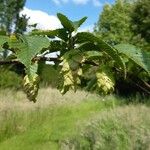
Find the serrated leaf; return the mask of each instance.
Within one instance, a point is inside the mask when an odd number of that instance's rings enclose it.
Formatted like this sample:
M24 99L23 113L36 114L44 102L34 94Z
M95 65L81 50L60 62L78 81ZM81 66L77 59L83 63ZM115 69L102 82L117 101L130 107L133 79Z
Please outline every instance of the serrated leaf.
M36 61L34 62L32 61L35 56L44 48L48 47L49 46L49 42L48 38L40 36L27 36L17 35L14 35L10 36L10 39L8 43L10 48L13 49L14 49L16 56L19 62L20 62L25 65L26 71L26 75L24 79L24 86L23 86L29 100L34 102L36 101L36 97L38 93L39 85L39 81L37 73L38 67L38 65Z
M103 55L102 52L94 51L87 51L85 54L86 58L88 59L91 58L89 59L99 58Z
M57 13L57 16L61 23L63 27L69 31L69 32L73 32L74 31L74 27L71 20L70 20L64 15L60 13Z
M77 31L78 28L86 21L87 17L84 17L78 21L76 21L72 22L73 26L74 26L74 30Z
M58 40L54 40L50 42L50 47L49 45L48 50L51 52L55 52L60 51L60 55L62 55L67 51L66 46L67 48L67 44L65 42Z
M79 49L83 52L88 51L95 51L99 48L95 45L94 44L93 42L85 42L80 44L77 46L77 49ZM78 41L77 42L78 44Z
M88 49L89 51L90 47L93 49L93 47L94 47L96 51L102 51L106 53L108 55L116 62L116 64L122 68L124 72L124 76L126 76L126 68L124 63L122 59L119 55L117 51L116 50L101 39L95 36L91 33L87 32L79 32L81 33L77 33L77 35L75 37L75 42L78 44L85 43L89 45L83 45L86 47L90 46L89 47ZM91 46L89 44L88 42L92 43L91 44ZM86 49L85 50L86 52Z
M49 37L50 38L55 38L55 34L54 30L33 30L30 34L31 36L36 35L45 35Z
M71 32L72 34L73 31L77 31L78 28L84 23L87 18L88 17L83 17L83 18L77 21L72 22L71 20L70 20L64 15L60 13L58 13L57 16L61 23L64 28L68 30L67 31Z
M84 54L85 53L86 58L92 58L95 57L93 58L97 57L101 57L102 56L102 52L96 50L100 49L97 47L97 46L90 42L86 42L77 46L77 49L81 50Z
M118 52L123 54L128 58L130 59L136 64L142 68L147 72L150 74L150 54L147 52L143 51L135 46L134 45L126 44L119 44L114 47L116 48Z
M4 43L8 42L9 38L8 36L0 36L0 51L4 50L3 49L2 47Z
M57 37L65 41L69 40L68 39L68 37L67 30L63 28L60 29L52 30L41 31L39 30L31 32L31 35L45 35L49 37L49 38L53 38Z
M88 91L91 91L94 87L95 89L95 87L97 83L97 78L95 77L93 77L88 83L85 89Z
M30 68L31 62L31 61L42 49L47 47L49 46L49 42L48 38L40 36L24 36L20 35L19 38L19 40L14 42L10 41L9 43L10 47L14 48L15 49L19 49L16 52L17 59L23 64L25 65L27 69Z
M53 30L56 32L56 35L54 35L61 39L65 41L69 40L68 39L68 34L66 29L64 28L60 29Z

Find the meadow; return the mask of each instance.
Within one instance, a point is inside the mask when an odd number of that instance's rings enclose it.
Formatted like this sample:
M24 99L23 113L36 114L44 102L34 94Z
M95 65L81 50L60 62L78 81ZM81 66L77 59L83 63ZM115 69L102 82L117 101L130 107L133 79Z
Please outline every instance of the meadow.
M39 90L38 101L35 103L29 102L23 92L6 89L0 91L0 150L71 150L114 150L114 149L118 150L122 149L127 150L150 150L150 119L149 115L150 111L148 104L130 103L127 104L127 100L113 95L104 97L82 91L78 91L75 93L71 91L63 96L56 89L50 88L45 88Z

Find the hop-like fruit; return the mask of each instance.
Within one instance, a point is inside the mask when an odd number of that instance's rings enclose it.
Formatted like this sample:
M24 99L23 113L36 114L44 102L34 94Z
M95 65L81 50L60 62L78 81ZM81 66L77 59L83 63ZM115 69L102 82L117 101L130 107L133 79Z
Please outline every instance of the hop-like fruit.
M37 74L35 74L35 75L29 78L29 77L27 74L24 78L24 82L23 86L24 90L27 95L27 98L31 101L36 102L36 98L38 93L39 85L39 78Z
M104 71L100 71L96 73L98 88L99 86L99 91L104 94L107 94L112 92L113 90L114 92L114 88L115 82L112 76L110 75L112 74L107 74L109 73Z
M13 35L10 35L10 41L12 42L16 42L17 40L17 38L15 34L11 34Z
M76 61L69 59L70 60L66 59L63 58L63 64L62 68L61 73L63 76L63 85L61 91L62 94L66 93L69 89L70 88L74 90L75 92L76 90L76 86L81 83L80 78L79 78L82 74L82 70L79 66L79 62L78 64Z

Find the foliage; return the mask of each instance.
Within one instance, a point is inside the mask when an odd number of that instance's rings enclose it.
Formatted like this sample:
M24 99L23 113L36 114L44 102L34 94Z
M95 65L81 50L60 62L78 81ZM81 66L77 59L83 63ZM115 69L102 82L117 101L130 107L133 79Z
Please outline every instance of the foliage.
M131 45L117 45L113 47L103 41L103 39L94 35L94 34L87 32L77 32L77 30L86 19L86 16L78 21L72 21L62 14L58 13L58 17L63 27L63 28L50 31L39 31L35 30L29 35L12 34L10 37L0 36L0 44L2 45L3 51L10 50L15 58L12 60L16 60L21 63L25 66L25 70L26 76L24 79L24 85L28 98L32 101L36 102L36 97L38 90L38 61L42 59L46 60L46 54L59 51L57 57L53 59L56 67L61 65L60 75L62 76L62 80L59 85L59 88L62 94L66 93L70 89L76 90L85 80L85 87L90 90L93 89L104 94L110 93L115 90L115 84L116 76L122 78L126 78L129 72L126 68L126 64L132 60L132 64L137 65L137 67L147 72L147 77L149 77L150 66L149 61L149 53L143 53L139 50L135 47ZM126 49L130 49L130 51L126 51ZM134 54L137 49L136 56ZM90 71L92 73L89 77ZM52 40L49 39L52 38Z
M144 50L149 50L149 16L150 18L149 5L150 4L149 0L130 0L132 1L124 0L116 0L114 4L110 5L111 4L106 4L103 9L102 13L100 14L98 22L96 24L95 29L95 33L99 36L103 38L106 42L112 45L115 45L121 43L127 43L135 45L143 49Z
M21 10L22 10L26 0L19 0L21 1L13 0L1 0L0 3L0 30L4 30L8 32L9 33L13 32L12 31L12 26L14 26L16 32L17 30L18 32L18 28L20 28L21 29L19 29L22 34L22 31L26 31L24 30L27 29L19 24L22 24L23 22L28 20L25 16L21 16L20 18L20 14L19 14ZM23 27L24 28L21 28L19 27Z
M150 51L150 42L149 38L150 34L149 28L150 24L149 19L150 15L150 11L149 10L150 4L149 0L137 0L137 1L134 6L133 9L132 13L131 14L131 30L133 33L134 34L133 39L133 44L134 44L140 47L146 49L144 50Z
M62 79L61 78L60 74L59 73L61 69L61 67L57 67L57 69L54 65L46 64L44 63L46 62L39 62L38 73L40 77L40 87L50 87L48 86L55 88L57 88L59 83L60 83Z
M25 72L26 71L27 76L28 77L24 78L25 82L24 87L25 87L25 91L27 94L29 99L33 101L36 101L33 99L35 99L37 94L38 88L38 75L36 74L38 69L38 65L36 61L33 62L32 59L44 48L48 47L49 43L49 41L46 37L36 36L35 37L31 36L30 37L21 35L15 36L16 35L11 35L9 40L8 43L13 52L15 52L16 56L20 63L21 62L26 68Z
M22 80L21 76L20 76L10 69L10 67L6 67L5 65L5 68L0 66L0 89L9 88L17 89L22 87Z
M96 25L95 30L95 31L97 35L102 37L106 42L112 45L115 45L121 43L130 43L133 35L130 29L130 20L131 20L130 16L132 9L132 4L128 2L124 2L123 0L117 0L114 5L106 4L104 7L102 12L99 17L99 19Z
M124 54L125 56L133 61L142 68L146 71L147 71L148 74L150 74L150 64L149 57L149 53L141 50L142 49L139 49L132 45L128 44L119 44L114 47L119 51L117 52Z
M118 92L122 91L126 94L128 94L124 91L127 91L133 93L138 91L139 92L144 90L144 93L148 93L149 96L149 91L150 91L149 87L150 79L148 74L150 69L149 66L150 66L149 61L150 63L149 56L150 58L149 49L149 43L147 39L147 37L149 33L148 27L149 23L149 11L148 7L149 5L149 1L134 0L130 1L126 0L117 0L114 4L110 5L111 4L106 4L103 9L103 10L95 27L95 34L103 39L103 40L112 45L116 48L119 54L121 55L126 66L126 80L125 80L117 74L115 75L116 79L116 84L115 88ZM144 73L146 70L147 74ZM146 85L148 82L148 86ZM143 33L146 32L146 34ZM137 67L140 66L142 67Z
M65 93L71 88L75 90L81 83L81 78L84 78L84 73L82 69L83 64L85 68L86 66L86 60L87 62L89 58L93 56L92 52L90 57L89 53L90 55L89 51L93 50L98 52L99 53L101 52L104 56L105 54L109 57L114 60L119 62L121 63L116 63L125 73L125 67L123 62L119 55L117 55L117 51L111 47L102 40L90 33L86 32L76 33L77 27L74 27L74 24L80 26L86 18L84 18L78 21L74 22L70 21L68 18L61 14L58 14L58 17L65 28L64 28L60 30L65 32L61 33L63 32L59 33L60 29L53 31L46 31L45 34L49 36L55 35L57 37L62 40L51 41L54 42L58 44L61 44L60 47L64 46L62 50L60 52L60 59L62 62L62 68L61 73L64 79L64 81L60 87L62 93ZM44 34L44 31L40 32L35 31L31 34ZM51 52L51 47L53 48L51 43L50 50ZM94 50L89 48L94 47ZM73 36L73 32L74 30L75 34ZM98 67L96 67L97 72L98 71ZM101 87L98 84L97 85L97 87ZM103 92L107 94L107 91ZM89 55L86 59L87 54ZM91 45L90 47L87 45ZM96 77L96 73L95 71L95 75Z
M150 46L150 27L149 29L150 23L150 19L149 21L150 15L150 9L149 11L150 5L150 1L148 0L138 0L135 4L135 5L131 14L132 30L133 31L135 36L137 36L134 38L140 38L144 41L148 43L147 44L149 43Z

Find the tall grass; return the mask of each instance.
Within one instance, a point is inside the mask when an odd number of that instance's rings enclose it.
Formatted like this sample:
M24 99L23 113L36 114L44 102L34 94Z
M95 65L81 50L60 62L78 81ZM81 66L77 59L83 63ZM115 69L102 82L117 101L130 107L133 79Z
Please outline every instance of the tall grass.
M72 137L69 138L61 142L61 150L67 150L65 149L76 150L149 150L150 148L150 117L149 115L150 111L149 107L145 106L138 105L134 106L131 105L127 106L121 107L100 113L95 116L89 120L86 121L80 128L79 132Z
M99 143L103 145L109 145L108 150L112 148L117 147L118 149L122 146L128 147L131 146L134 148L131 144L135 142L135 145L139 143L136 140L140 142L139 147L140 149L142 143L147 149L149 140L149 120L147 115L150 111L148 106L125 106L124 101L117 97L113 96L102 97L82 91L78 91L77 93L70 92L63 96L56 89L48 88L40 89L37 103L33 103L28 101L24 93L20 91L7 90L7 89L0 91L0 150L46 150L69 149L75 148L76 149L82 149L89 150L93 148L96 149L98 144ZM140 133L139 139L136 138ZM133 141L130 143L130 137ZM90 147L92 143L94 147ZM135 136L135 139L131 137Z
M111 96L104 99L96 95L90 94L83 91L80 91L76 93L70 92L63 96L56 89L49 88L45 89L40 90L37 103L34 104L28 101L23 93L19 91L17 92L6 90L0 91L0 150L8 150L8 148L11 144L11 150L32 150L34 146L38 145L42 150L44 142L46 146L47 144L47 149L51 148L52 149L58 149L59 141L71 135L77 131L76 124L82 120L86 119L103 110L112 108L119 104L119 103L115 98Z

